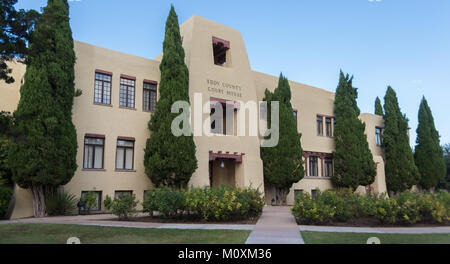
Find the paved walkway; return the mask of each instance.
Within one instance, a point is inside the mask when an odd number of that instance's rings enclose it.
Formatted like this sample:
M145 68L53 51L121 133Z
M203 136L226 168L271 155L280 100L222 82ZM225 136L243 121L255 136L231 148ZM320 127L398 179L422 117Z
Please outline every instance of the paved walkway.
M332 232L341 233L341 232L348 233L377 233L400 234L450 234L450 226L436 227L343 227L321 226L299 226L299 230L302 231L328 232Z
M293 216L290 211L290 207L278 207L266 206L261 217L248 238L245 244L304 244L300 231L294 217Z
M16 220L0 221L0 224L27 223L57 224L67 224L78 225L93 226L116 227L139 228L175 229L192 229L215 230L252 230L255 225L245 225L223 224L170 224L160 223L138 222L115 221L109 219L114 219L118 217L108 214L103 214L101 215L66 216L58 217L34 218L22 219Z

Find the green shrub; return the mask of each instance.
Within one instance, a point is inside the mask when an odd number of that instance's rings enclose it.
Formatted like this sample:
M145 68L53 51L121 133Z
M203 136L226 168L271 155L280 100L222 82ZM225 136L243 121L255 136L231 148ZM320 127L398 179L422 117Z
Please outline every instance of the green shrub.
M197 215L206 221L221 221L240 220L251 219L257 217L261 214L264 204L264 200L260 192L251 188L243 189L232 186L223 186L218 188L205 188L201 189L197 188L193 188L186 193L186 206L188 211Z
M182 190L173 190L168 187L160 187L147 192L145 200L143 203L144 212L148 212L152 216L154 211L157 211L161 217L165 218L169 218L178 217L182 214L185 208L185 192Z
M46 196L46 211L47 215L52 216L57 216L70 215L74 213L77 207L76 204L76 198L74 195L64 192L55 191L55 192Z
M10 187L6 185L0 185L0 219L4 218L7 213L9 206L10 200L13 194L13 189Z
M104 207L107 211L111 211L113 203L113 200L112 199L108 194L103 201Z
M219 188L192 188L187 191L174 190L167 187L154 189L147 192L143 205L144 211L151 215L155 212L159 212L161 217L168 218L180 217L185 213L195 216L206 221L224 221L249 219L257 217L261 214L264 204L264 199L259 191L251 188L242 189L231 186L223 186Z
M300 222L310 224L325 224L331 221L346 221L366 217L372 217L384 224L411 225L420 222L426 222L447 223L450 219L450 194L446 192L439 192L435 194L427 193L422 193L404 192L387 200L384 194L378 195L361 195L353 193L347 189L339 190L328 190L322 193L319 192L315 198L311 198L309 194L298 195L292 210L293 214Z
M421 212L423 216L428 218L432 221L438 223L444 223L450 221L450 194L444 190L443 192L439 192L435 194L426 194L419 200L420 204Z
M309 193L303 193L297 196L294 206L292 210L293 215L302 223L311 224L325 224L331 221L334 216L336 211L334 206L331 206L329 202L325 203L324 200L326 199L322 199L322 194L318 194L315 199L312 199ZM329 196L330 192L325 195Z
M136 200L136 198L135 194L121 194L121 195L113 200L111 204L108 204L108 207L111 209L113 214L119 217L120 220L125 220L129 218L129 216L133 215L135 211L135 209L138 203Z
M422 220L421 212L421 208L419 206L420 203L418 202L420 194L406 191L393 198L397 201L398 206L397 217L398 221L403 224L414 224Z
M398 214L398 205L395 199L380 199L376 201L376 208L374 212L374 217L380 221L382 223L387 223L392 224L396 223L396 217Z
M95 192L90 191L89 192L85 194L85 196L81 198L81 200L84 204L84 210L88 211L87 212L87 214L90 214L90 210L96 206L97 204L97 196L93 193Z

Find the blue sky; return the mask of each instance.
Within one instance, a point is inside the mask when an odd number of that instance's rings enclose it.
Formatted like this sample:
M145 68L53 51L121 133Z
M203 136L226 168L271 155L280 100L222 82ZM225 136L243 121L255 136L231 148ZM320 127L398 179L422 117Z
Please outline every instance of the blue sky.
M165 21L172 2L175 6L181 23L196 14L237 29L242 33L247 49L251 65L254 70L278 76L281 70L289 79L332 91L336 89L340 69L355 76L354 85L360 89L358 103L362 112L373 112L376 95L383 99L387 85L391 85L397 92L401 109L410 120L411 134L411 145L415 143L417 123L417 113L421 97L425 95L434 115L436 125L441 135L441 143L450 143L449 101L450 93L450 1L446 0L315 0L247 1L175 0L71 0L71 23L74 39L100 46L148 58L154 58L161 53ZM46 5L47 0L19 0L17 8L38 9Z

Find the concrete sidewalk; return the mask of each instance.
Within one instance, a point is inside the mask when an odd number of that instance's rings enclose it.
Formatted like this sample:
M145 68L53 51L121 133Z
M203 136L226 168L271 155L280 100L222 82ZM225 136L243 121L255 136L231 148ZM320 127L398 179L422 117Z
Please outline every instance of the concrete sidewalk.
M103 214L101 215L68 216L37 218L31 218L15 220L0 221L0 225L3 224L29 223L48 224L58 224L92 226L115 227L138 228L176 229L188 229L211 230L253 230L254 225L219 224L177 224L142 222L115 221L110 219L118 218L116 216L108 214Z
M345 227L323 226L299 226L300 231L328 232L339 233L361 233L398 234L449 234L450 237L450 226L436 227Z
M290 207L278 207L266 206L261 217L248 238L245 244L304 244L304 242L297 224L293 215L291 214Z

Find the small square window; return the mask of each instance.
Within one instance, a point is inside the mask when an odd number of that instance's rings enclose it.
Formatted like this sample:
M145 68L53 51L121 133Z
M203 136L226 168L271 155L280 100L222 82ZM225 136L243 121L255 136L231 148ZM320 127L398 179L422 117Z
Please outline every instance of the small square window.
M213 48L214 64L220 66L228 66L229 64L227 56L230 48L230 42L214 37L213 38Z

